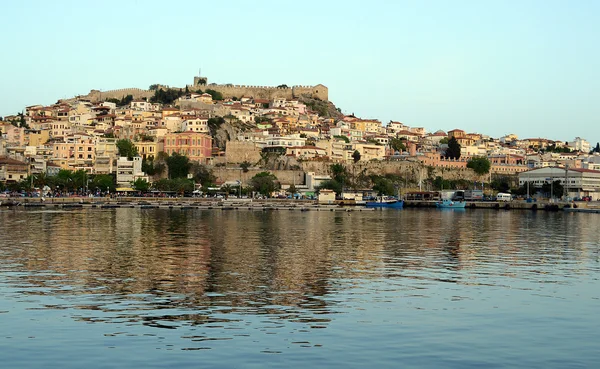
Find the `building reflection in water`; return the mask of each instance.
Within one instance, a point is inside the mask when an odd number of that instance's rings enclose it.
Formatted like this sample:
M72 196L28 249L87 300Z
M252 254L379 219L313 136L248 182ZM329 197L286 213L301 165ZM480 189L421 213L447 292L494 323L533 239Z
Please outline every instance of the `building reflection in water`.
M392 278L408 288L430 280L454 283L473 283L484 278L486 268L501 268L504 275L517 278L519 269L535 272L553 264L557 260L583 260L597 247L596 229L599 221L584 214L557 214L481 210L460 212L427 210L379 211L365 213L270 211L203 211L113 209L64 212L20 212L0 213L0 228L6 236L0 243L3 268L21 272L13 281L14 285L28 286L27 293L45 295L96 296L89 305L75 298L74 308L100 310L117 314L121 318L165 328L164 321L177 321L195 324L218 323L228 319L222 316L229 313L262 315L325 326L333 314L345 308L336 302L335 294L362 286L371 278Z

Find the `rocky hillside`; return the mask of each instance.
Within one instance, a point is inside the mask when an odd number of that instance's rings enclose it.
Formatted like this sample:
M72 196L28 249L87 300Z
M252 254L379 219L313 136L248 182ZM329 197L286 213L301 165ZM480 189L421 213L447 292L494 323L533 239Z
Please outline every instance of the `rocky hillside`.
M333 103L329 101L325 101L306 96L302 96L297 99L306 105L310 109L318 113L320 116L329 118L340 119L344 116L343 115L340 110Z

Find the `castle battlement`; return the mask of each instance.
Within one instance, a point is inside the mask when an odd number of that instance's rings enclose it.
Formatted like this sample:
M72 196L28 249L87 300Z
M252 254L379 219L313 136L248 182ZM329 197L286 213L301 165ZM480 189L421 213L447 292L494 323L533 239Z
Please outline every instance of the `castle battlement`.
M239 98L243 96L266 99L282 98L293 99L302 96L306 96L323 100L328 102L328 88L321 84L313 86L297 85L285 87L273 86L241 85L208 83L207 77L194 77L194 84L185 86L191 91L211 89L220 92L224 98L231 98L235 97ZM124 88L105 91L91 90L89 94L78 97L98 102L111 98L120 99L128 95L132 95L134 99L150 98L154 95L154 91L137 88ZM162 88L167 88L168 86L158 85Z
M296 85L284 87L274 86L242 85L208 83L207 77L194 77L194 84L186 86L191 90L196 89L211 89L220 92L226 98L249 96L256 98L266 98L270 99L278 97L289 99L296 98L300 96L307 96L327 101L328 99L328 88L321 84L313 86L301 85Z

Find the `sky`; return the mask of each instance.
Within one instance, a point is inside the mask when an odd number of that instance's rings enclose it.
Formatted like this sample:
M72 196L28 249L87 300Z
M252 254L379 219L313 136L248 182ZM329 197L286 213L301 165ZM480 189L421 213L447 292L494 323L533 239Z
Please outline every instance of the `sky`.
M0 116L15 114L28 105L53 103L59 99L87 93L92 89L107 90L132 87L145 88L154 83L180 87L190 84L200 68L210 82L255 85L312 85L320 83L329 87L329 98L345 113L386 122L393 120L430 131L458 129L499 137L513 132L521 138L542 137L566 142L580 136L594 144L600 140L600 21L600 1L509 0L337 1L230 1L180 0L171 2L147 0L47 1L22 0L2 3L0 7Z

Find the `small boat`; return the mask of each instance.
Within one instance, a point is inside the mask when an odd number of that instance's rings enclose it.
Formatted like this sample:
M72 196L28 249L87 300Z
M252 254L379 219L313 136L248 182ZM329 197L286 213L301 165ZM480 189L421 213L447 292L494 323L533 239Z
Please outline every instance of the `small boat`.
M402 209L403 207L403 200L394 198L384 198L380 197L375 201L367 201L365 204L366 207L390 208L398 209Z
M19 206L20 204L21 203L14 200L9 200L7 201L2 201L0 202L0 206L4 206L8 207Z
M436 207L439 208L460 209L464 209L466 205L466 202L462 201L454 201L447 199L445 199L440 201L436 202Z

